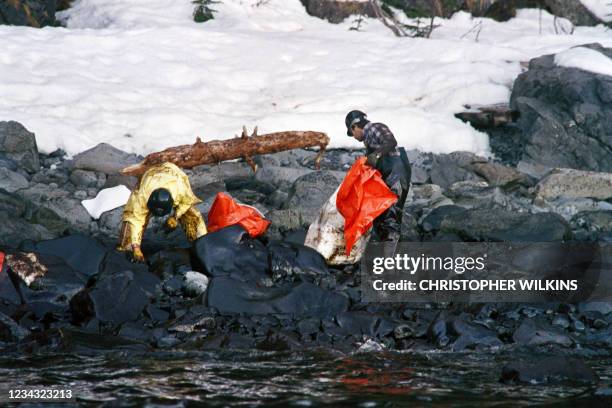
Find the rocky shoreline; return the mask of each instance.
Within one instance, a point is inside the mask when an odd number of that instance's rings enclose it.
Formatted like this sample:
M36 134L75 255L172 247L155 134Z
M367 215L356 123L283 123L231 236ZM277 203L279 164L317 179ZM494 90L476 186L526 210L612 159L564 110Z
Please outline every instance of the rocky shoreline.
M141 159L103 143L68 160L63 152L39 154L34 134L17 122L0 122L0 250L17 258L26 256L19 274L0 271L0 349L4 352L37 352L53 350L165 349L172 348L207 350L223 348L286 350L323 347L344 352L382 350L474 350L526 348L567 358L611 353L612 347L612 303L483 304L361 303L358 266L328 267L320 255L300 245L307 229L361 151L329 150L324 157L321 170L314 170L315 151L297 150L258 157L256 174L244 162L228 162L213 166L201 166L187 171L202 213L207 214L217 192L224 191L241 202L258 207L272 223L263 239L250 239L237 225L203 237L191 247L180 230L167 234L153 222L146 231L143 248L149 264L134 265L114 249L123 208L108 211L94 221L80 202L96 196L100 190L122 184L133 188L136 179L119 175L118 170ZM605 102L596 105L590 89L612 89L608 77L590 74L589 80L578 81L584 92L575 92L575 104L565 98L557 104L542 91L532 96L512 94L519 110L530 109L532 120L517 123L523 143L516 144L515 157L522 157L519 163L485 158L466 152L439 154L408 151L412 167L412 185L405 209L402 241L521 241L525 242L612 241L612 189L611 156L600 155L601 146L581 142L574 156L552 150L543 155L527 145L541 146L542 128L532 129L538 111L551 127L557 120L572 129L562 135L569 139L604 135L609 115ZM579 362L570 366L558 362L547 365L559 376L573 380L593 378L591 370ZM575 126L567 123L586 94L591 98L590 118ZM526 381L531 368L522 366L505 369L508 381ZM530 81L542 64L532 61L533 68L516 81L515 91L534 88L521 86L521 81ZM543 97L548 102L533 107ZM559 92L552 84L549 92Z

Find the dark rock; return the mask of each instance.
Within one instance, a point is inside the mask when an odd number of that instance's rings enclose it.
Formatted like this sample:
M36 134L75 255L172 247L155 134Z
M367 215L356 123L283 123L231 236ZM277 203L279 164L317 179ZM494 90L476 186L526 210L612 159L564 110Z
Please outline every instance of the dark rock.
M86 235L77 234L61 238L44 241L29 245L23 246L24 251L51 255L59 258L66 262L69 266L83 275L89 277L100 272L102 263L107 253L107 249L96 240Z
M427 330L427 336L431 342L435 342L438 346L443 347L447 346L450 341L450 339L447 333L447 317L444 312L440 312L433 321L432 321Z
M0 188L0 212L5 212L9 215L13 217L18 218L22 216L26 210L26 204L15 195L10 193L4 189Z
M172 296L176 295L180 292L183 287L183 279L178 276L172 276L163 281L162 287L164 291L168 294Z
M128 271L116 271L109 274L104 274L91 286L76 294L70 301L70 306L73 317L76 322L87 320L91 317L95 317L102 322L116 325L135 320L139 317L155 293L160 282L158 278L149 273Z
M38 261L36 263L32 261L26 262L26 267L19 271L14 271L19 275L31 282L28 286L25 281L20 283L20 292L23 296L24 300L29 304L37 302L49 302L63 307L67 305L71 297L83 288L87 281L88 277L84 274L74 269L63 259L53 255L43 254L37 254ZM44 265L44 270L40 270L40 265Z
M120 170L130 165L140 162L141 158L136 155L127 153L105 143L102 143L90 149L76 155L73 161L74 168L79 169L95 171L110 175L119 173Z
M420 150L413 149L406 151L411 167L411 184L420 184L427 183L430 179L430 174L434 155L430 153L420 151Z
M371 5L369 2L357 1L312 0L301 0L301 1L309 15L328 20L331 23L339 23L343 21L348 17L352 15L364 15L370 17L376 17L375 12Z
M206 235L197 240L194 245L196 256L206 274L211 277L228 275L243 281L257 281L267 276L268 264L268 250L262 242L250 238L247 232L240 225L233 225Z
M91 171L76 169L72 171L70 176L70 180L75 186L80 187L96 187L98 183L98 178L95 172Z
M310 224L303 216L301 211L298 209L282 209L278 210L273 210L266 213L265 216L271 223L266 232L266 234L270 239L283 240L287 234L295 231L307 229Z
M511 167L500 164L486 161L488 162L475 162L469 165L470 169L477 175L485 179L489 185L498 187L511 188L516 185L521 184L527 186L532 186L533 182L529 176Z
M313 222L317 217L323 205L332 195L340 184L344 176L344 173L338 173L327 171L316 171L300 177L293 183L285 209L295 209L300 212L303 220L309 224Z
M393 332L397 323L391 322L388 318L376 314L363 311L346 311L335 316L335 319L338 325L343 332L348 335L365 335L371 337L381 338Z
M255 175L255 179L269 183L279 188L279 189L288 191L296 180L304 175L312 173L313 170L302 168L296 168L276 166L265 166L260 168Z
M586 6L582 4L580 0L543 0L545 5L553 15L565 18L571 21L574 25L581 26L594 26L603 22L589 10Z
M510 207L510 198L504 194L499 187L492 187L483 181L468 180L454 183L450 186L446 194L457 205L466 208L505 208Z
M30 334L29 330L22 327L16 322L8 316L1 312L0 313L0 341L5 342L13 342L22 340Z
M6 168L0 168L0 184L4 190L10 193L23 189L28 187L29 183L27 179L22 175L16 172L10 170Z
M507 383L525 383L529 384L546 383L587 383L596 382L600 379L597 374L581 360L567 357L555 356L553 357L546 357L534 362L513 362L503 367L501 375L501 381Z
M145 312L150 319L157 322L162 322L168 320L170 314L166 311L153 304L149 304L146 308Z
M482 326L467 322L461 318L457 317L452 319L448 323L448 328L451 334L457 336L457 340L452 345L452 349L455 351L461 351L467 349L472 349L478 347L499 347L503 345L502 341L497 337L497 333Z
M121 225L124 207L120 207L109 211L104 212L100 217L98 223L101 232L108 236L114 237L118 237L120 232Z
M302 337L316 335L321 329L321 320L317 318L306 318L299 321L298 326L298 331Z
M562 217L553 213L520 213L499 209L475 209L462 212L453 212L444 217L440 224L440 232L455 233L467 241L509 241L532 242L553 242L568 239L571 235L570 227Z
M459 151L448 154L442 154L434 155L430 174L431 182L440 186L445 190L455 182L469 180L482 180L470 169L471 163L486 162L487 160L470 152Z
M239 281L229 277L216 277L211 280L208 290L207 297L208 306L214 307L222 313L239 313L259 315L264 314L287 314L299 316L312 316L319 317L332 316L346 310L348 306L348 298L340 294L322 289L309 283L301 283L296 286L290 286L271 288L258 287L254 284Z
M302 245L285 242L275 241L268 244L270 270L273 280L278 281L302 281L314 283L319 285L322 280L330 276L325 260L318 252L311 248Z
M37 172L40 168L39 156L35 137L34 133L29 132L24 126L17 122L11 121L7 122L0 122L0 151L7 157L18 163L19 167L23 168L31 173ZM2 18L2 5L0 5L0 25ZM4 1L2 4L6 4Z
M14 304L20 304L22 300L21 296L13 282L13 280L9 274L8 268L5 264L0 270L0 304L6 302Z
M92 221L91 217L82 205L80 200L68 196L70 192L60 189L55 185L36 184L18 191L17 195L28 202L32 209L32 214L27 218L30 222L41 225L57 235L61 235L67 232L80 232L84 233L90 231Z
M573 340L562 332L560 329L550 326L545 322L529 318L523 321L513 335L514 342L523 345L532 345L555 344L565 347L569 347L573 344Z
M612 81L610 77L579 69L557 66L554 61L555 55L547 55L530 60L529 70L519 75L514 83L511 99L511 108L519 111L520 115L517 124L523 133L524 145L521 149L522 160L519 164L519 170L538 176L543 174L550 168L561 167L608 172L612 171L612 162L609 158L612 151L612 123L608 119L612 113L610 105L612 98ZM612 51L592 44L590 47L611 57Z
M416 242L420 241L420 235L418 229L418 225L416 219L410 213L404 212L402 219L401 232L400 242Z
M49 184L54 183L60 186L64 186L69 178L69 174L67 170L61 169L43 169L32 176L31 181L32 183L36 183Z
M464 208L454 205L447 205L443 206L437 207L432 210L422 219L421 224L422 229L426 232L435 232L440 230L443 221L448 217L455 215L464 214L465 210Z
M5 168L12 171L16 171L19 167L18 163L15 161L7 157L2 153L0 151L0 168Z
M3 245L15 248L19 246L22 242L27 240L38 241L53 238L56 236L41 225L31 224L26 221L22 218L17 218L4 211L0 211L0 245Z
M126 176L119 174L107 174L105 183L101 188L109 188L114 187L118 185L124 185L131 190L135 189L138 181L137 177Z
M9 1L4 1L0 3L0 24L27 26L39 28L45 26L52 26L57 24L55 18L56 4L56 0L13 0Z
M541 0L506 0L502 1L496 1L488 2L491 5L486 8L483 15L483 10L473 12L473 15L482 15L485 17L493 19L497 21L504 22L516 17L516 11L520 8L537 8L542 6ZM476 2L476 4L481 3L487 4L487 2Z

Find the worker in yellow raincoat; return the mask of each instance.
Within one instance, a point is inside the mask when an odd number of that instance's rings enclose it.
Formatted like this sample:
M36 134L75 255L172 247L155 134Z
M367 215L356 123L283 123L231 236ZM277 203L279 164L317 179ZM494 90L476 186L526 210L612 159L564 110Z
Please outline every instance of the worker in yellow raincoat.
M201 212L194 206L202 201L195 196L191 188L188 177L180 168L173 164L167 162L150 168L140 178L138 185L131 195L124 210L120 235L120 242L117 248L120 251L128 251L132 253L132 259L137 262L144 262L144 257L140 246L145 229L151 216L162 217L170 215L165 224L166 228L174 230L180 222L190 242L208 233Z

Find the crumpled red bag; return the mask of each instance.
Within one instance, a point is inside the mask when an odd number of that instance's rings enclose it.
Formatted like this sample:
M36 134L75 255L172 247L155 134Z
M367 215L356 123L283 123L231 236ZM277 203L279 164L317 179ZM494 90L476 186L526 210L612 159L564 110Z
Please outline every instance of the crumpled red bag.
M5 257L5 253L1 251L0 252L0 273L2 270L3 266Z
M366 157L360 157L353 165L345 177L339 189L336 200L337 209L345 219L344 233L345 237L346 254L350 255L351 250L356 241L371 228L374 220L395 203L398 199L397 195L392 192L383 180L380 172L374 168L366 164Z
M253 238L263 234L270 224L256 208L247 205L239 204L229 195L220 191L216 196L208 215L208 220L207 227L209 232L213 232L228 226L238 224L242 226L249 234Z

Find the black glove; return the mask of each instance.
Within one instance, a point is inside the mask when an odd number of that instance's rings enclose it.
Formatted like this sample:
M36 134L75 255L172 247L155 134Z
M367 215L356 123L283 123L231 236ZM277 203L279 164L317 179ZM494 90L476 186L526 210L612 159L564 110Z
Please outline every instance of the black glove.
M368 155L367 156L366 164L367 164L372 167L376 167L376 165L380 156L380 154L378 153L372 153Z

